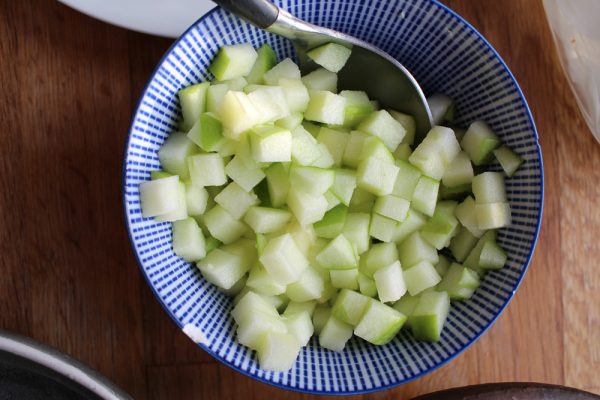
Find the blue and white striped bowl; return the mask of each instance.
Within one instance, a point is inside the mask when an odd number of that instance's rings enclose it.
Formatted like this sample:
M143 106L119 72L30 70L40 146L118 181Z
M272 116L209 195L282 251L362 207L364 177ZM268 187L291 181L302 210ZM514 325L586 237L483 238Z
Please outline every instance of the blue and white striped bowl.
M160 168L157 151L169 133L176 129L181 114L176 94L180 88L212 78L206 69L217 49L224 44L251 42L255 47L267 41L281 58L293 55L292 47L286 40L259 30L218 9L211 11L190 28L171 48L160 62L143 93L131 126L124 165L124 202L130 238L143 273L159 301L177 324L206 351L227 365L258 380L287 389L324 394L345 394L381 390L418 378L449 361L475 341L495 320L507 305L520 283L531 259L540 226L543 200L543 176L542 161L534 123L523 95L507 66L483 37L458 15L434 0L278 0L279 6L305 20L351 34L377 46L395 57L411 71L427 93L442 92L456 99L458 122L465 126L477 118L487 121L506 143L527 160L515 176L507 181L508 196L513 212L513 225L499 233L499 242L508 253L506 268L488 274L472 299L466 302L454 304L440 342L435 344L418 343L405 331L386 346L374 346L353 338L341 354L320 348L315 339L302 351L293 369L285 373L273 373L260 370L255 353L236 343L234 324L229 314L231 300L204 280L195 266L178 258L171 249L171 225L141 218L138 185L150 178L150 171Z

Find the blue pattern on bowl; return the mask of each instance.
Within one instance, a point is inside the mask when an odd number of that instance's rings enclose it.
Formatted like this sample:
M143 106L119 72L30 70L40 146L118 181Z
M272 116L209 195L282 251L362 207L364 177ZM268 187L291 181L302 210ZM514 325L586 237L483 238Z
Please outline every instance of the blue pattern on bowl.
M229 315L231 300L204 280L194 266L178 258L172 251L170 225L141 217L138 186L140 182L150 179L150 171L160 168L157 151L169 133L176 129L180 114L176 92L187 85L211 79L207 66L218 48L225 44L249 42L256 46L266 42L272 46L280 58L293 55L293 48L286 40L259 30L218 9L211 11L190 28L169 50L159 64L143 93L132 123L124 161L124 203L130 238L144 276L164 308L181 328L195 326L202 335L191 335L202 348L227 365L258 380L287 389L321 394L346 394L381 390L418 378L446 363L472 344L497 318L513 296L529 264L539 231L543 201L543 167L534 124L523 94L504 62L482 36L454 12L434 0L350 0L302 1L280 0L279 5L302 19L351 34L376 45L402 62L414 75L427 93L442 92L456 99L458 123L464 125L476 119L486 120L500 137L526 160L515 176L507 181L507 192L513 213L513 225L499 233L499 242L508 253L506 268L488 273L472 299L453 305L440 342L435 344L419 343L404 331L388 345L377 347L353 338L341 354L320 348L315 337L301 353L293 369L285 373L272 373L260 369L254 352L236 343L234 323ZM502 170L496 163L492 170Z

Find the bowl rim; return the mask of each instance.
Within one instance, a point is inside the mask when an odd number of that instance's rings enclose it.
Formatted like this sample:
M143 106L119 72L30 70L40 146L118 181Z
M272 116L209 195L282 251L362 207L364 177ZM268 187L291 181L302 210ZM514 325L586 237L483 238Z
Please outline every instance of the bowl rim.
M477 335L472 338L460 349L439 363L409 378L373 388L348 391L329 391L294 387L269 380L246 371L220 357L212 351L203 343L194 341L194 343L211 356L233 370L260 382L285 390L309 394L335 396L345 396L378 392L397 387L416 380L437 370L444 366L468 349L494 324L510 303L519 288L530 265L539 237L543 214L545 192L544 187L544 167L538 132L530 108L523 92L512 72L495 48L490 43L476 28L459 14L437 0L426 0L442 9L460 23L462 23L475 34L492 54L506 72L517 90L524 107L536 140L536 146L540 167L540 193L539 208L533 241L522 270L512 291L502 306ZM183 326L163 301L146 273L136 248L128 216L127 196L126 191L127 165L126 160L131 141L135 118L143 100L146 96L153 79L167 58L171 55L182 39L188 35L199 23L218 11L220 7L216 6L200 17L177 38L173 42L162 56L153 69L135 105L124 148L122 171L122 201L126 228L132 251L145 281L156 299L175 324L183 331Z
M134 400L131 396L118 387L97 371L77 360L53 347L39 342L31 338L0 329L0 352L4 352L46 369L85 389L101 398L108 400Z

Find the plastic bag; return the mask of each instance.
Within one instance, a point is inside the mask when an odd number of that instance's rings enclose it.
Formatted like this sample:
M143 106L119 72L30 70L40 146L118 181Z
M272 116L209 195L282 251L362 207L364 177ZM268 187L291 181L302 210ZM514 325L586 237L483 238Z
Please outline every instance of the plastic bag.
M597 140L600 141L600 0L544 0L544 6L557 48L562 66L566 72L580 108L586 121Z

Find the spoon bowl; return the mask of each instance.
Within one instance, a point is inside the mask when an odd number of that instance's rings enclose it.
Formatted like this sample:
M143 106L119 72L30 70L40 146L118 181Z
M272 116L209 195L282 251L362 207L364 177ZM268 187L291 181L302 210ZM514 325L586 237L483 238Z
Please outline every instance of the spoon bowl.
M352 49L352 53L346 64L338 74L338 84L343 89L365 91L371 99L377 99L384 108L391 108L411 115L415 118L417 139L425 136L432 126L432 116L423 91L417 81L405 67L390 55L370 44L344 33L310 24L281 9L267 0L215 0L218 5L260 28L291 40L298 56L303 75L319 67L306 56L307 51L327 43L336 43Z

